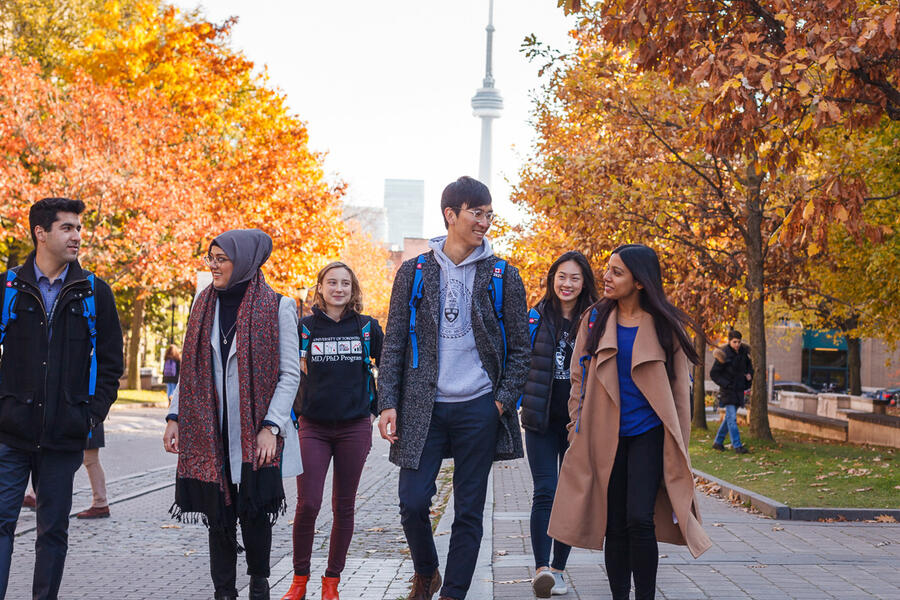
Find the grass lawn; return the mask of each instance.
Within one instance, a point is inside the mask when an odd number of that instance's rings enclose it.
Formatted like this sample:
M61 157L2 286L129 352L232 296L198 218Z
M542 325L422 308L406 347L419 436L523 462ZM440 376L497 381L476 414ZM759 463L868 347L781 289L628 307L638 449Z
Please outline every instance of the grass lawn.
M752 438L741 432L742 441L752 452L746 455L737 455L727 445L725 453L711 449L717 423L710 421L710 430L693 429L690 447L691 461L695 468L729 482L794 507L883 508L899 508L900 502L900 450L883 447L856 445L836 442L788 432L773 430L776 441L768 442Z
M144 390L120 389L118 392L117 402L132 403L161 403L168 404L168 400L165 390L158 391Z

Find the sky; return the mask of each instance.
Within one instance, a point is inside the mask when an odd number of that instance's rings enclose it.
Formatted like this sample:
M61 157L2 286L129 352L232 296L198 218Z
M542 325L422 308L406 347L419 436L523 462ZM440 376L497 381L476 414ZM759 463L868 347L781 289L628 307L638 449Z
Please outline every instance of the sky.
M381 206L385 178L425 180L425 236L443 233L439 204L442 187L464 174L477 177L481 121L472 115L470 101L484 76L488 0L386 0L345 0L340 2L301 0L176 0L173 4L187 11L200 7L206 18L217 23L233 15L240 18L232 33L232 46L267 72L271 83L285 93L291 110L308 124L311 149L327 153L325 165L330 180L348 183L347 201L352 204ZM570 48L567 32L574 24L552 0L494 0L493 74L506 106L501 118L494 121L492 194L496 213L517 222L521 217L507 198L524 158L529 155L535 132L529 123L535 91L540 87L539 62L530 62L521 51L522 42L528 33L555 48Z

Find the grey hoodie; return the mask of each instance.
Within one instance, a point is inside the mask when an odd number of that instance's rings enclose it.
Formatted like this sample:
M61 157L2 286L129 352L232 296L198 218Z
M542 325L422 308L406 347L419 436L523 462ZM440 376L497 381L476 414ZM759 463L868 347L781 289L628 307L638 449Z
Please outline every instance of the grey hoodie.
M440 269L440 301L438 349L438 373L436 402L461 402L475 399L492 391L492 383L479 358L472 326L472 312L473 290L477 263L494 255L488 239L484 238L480 247L476 249L458 265L446 256L443 251L446 236L440 236L428 241Z

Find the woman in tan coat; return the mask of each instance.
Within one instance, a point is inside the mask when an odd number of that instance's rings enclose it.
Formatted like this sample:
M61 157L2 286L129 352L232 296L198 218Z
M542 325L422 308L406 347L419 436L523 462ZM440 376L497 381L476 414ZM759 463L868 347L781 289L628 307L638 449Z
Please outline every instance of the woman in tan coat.
M692 321L665 298L658 256L648 246L629 244L614 250L603 278L603 298L589 311L579 327L571 368L572 391L569 402L569 448L561 470L549 527L550 537L573 546L603 550L608 579L614 600L628 599L633 574L636 600L654 599L658 556L657 540L686 545L696 558L712 545L700 524L688 451L690 431L689 363L699 360L684 327Z

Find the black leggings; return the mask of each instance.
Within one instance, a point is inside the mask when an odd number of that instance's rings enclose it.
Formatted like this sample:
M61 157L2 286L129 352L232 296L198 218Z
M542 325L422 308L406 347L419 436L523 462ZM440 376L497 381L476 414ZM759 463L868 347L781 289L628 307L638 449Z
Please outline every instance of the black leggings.
M636 600L652 600L655 595L655 586L658 563L658 550L654 522L654 508L662 476L663 425L636 436L621 436L609 482L606 539L604 558L613 600L628 600L633 573Z

